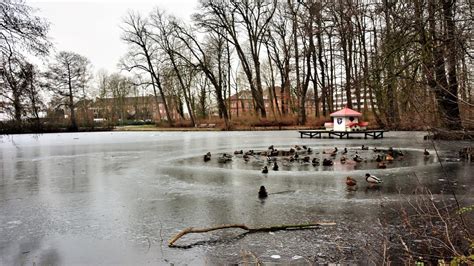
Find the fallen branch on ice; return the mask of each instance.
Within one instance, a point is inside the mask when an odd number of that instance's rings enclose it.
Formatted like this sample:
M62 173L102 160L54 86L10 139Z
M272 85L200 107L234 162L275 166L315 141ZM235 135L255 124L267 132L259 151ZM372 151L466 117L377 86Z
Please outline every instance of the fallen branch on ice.
M266 232L282 230L299 229L308 229L320 226L331 226L337 224L333 222L317 222L313 223L286 225L276 225L264 227L250 227L244 224L228 224L220 225L212 227L204 228L199 228L189 227L184 229L177 234L169 240L168 245L169 247L173 247L175 242L183 236L190 233L204 233L208 232L222 229L235 228L239 228L244 230L248 233L261 232Z

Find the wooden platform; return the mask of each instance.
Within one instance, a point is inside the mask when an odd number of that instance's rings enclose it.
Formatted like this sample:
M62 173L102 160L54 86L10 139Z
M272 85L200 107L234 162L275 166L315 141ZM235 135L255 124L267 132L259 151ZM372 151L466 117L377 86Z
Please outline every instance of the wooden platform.
M356 131L352 131L348 132L344 131L338 131L316 130L301 130L299 131L301 138L307 137L312 138L322 138L322 135L328 135L328 138L334 138L334 136L341 138L339 139L345 138L343 137L350 138L352 134L353 135L364 135L365 140L366 138L371 137L375 139L383 138L383 134L386 130L374 130Z

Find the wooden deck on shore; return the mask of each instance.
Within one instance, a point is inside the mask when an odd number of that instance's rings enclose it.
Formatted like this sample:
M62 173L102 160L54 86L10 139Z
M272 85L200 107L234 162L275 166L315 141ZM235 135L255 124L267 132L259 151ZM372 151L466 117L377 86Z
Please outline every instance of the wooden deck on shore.
M302 138L306 137L313 138L322 138L323 133L324 134L328 135L328 138L334 138L334 136L338 137L341 139L345 137L349 139L351 135L364 135L365 140L369 137L371 137L375 139L383 138L383 133L387 131L383 130L374 130L356 131L352 131L348 132L344 131L338 131L316 130L299 130L300 136Z

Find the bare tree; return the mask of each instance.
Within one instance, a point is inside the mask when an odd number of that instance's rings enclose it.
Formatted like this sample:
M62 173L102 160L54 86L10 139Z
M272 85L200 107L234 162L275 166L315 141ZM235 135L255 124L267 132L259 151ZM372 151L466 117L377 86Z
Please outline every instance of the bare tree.
M123 31L122 40L129 45L129 51L122 63L123 67L127 70L130 71L135 69L143 71L151 76L151 81L155 97L156 105L159 106L156 88L158 88L160 95L162 99L166 114L168 123L173 126L173 122L162 84L160 74L159 64L157 45L150 37L149 22L138 14L130 12L123 22L125 26L121 27Z
M13 117L17 122L21 122L22 117L25 116L27 111L33 111L33 115L37 117L37 112L38 102L28 98L36 93L35 67L29 63L24 54L27 53L44 56L48 54L51 44L46 35L48 31L49 27L48 23L41 18L33 15L35 10L20 0L5 0L0 2L0 95L9 100L13 108ZM34 108L30 109L26 106L27 102ZM34 99L38 100L40 99L34 96Z
M69 109L70 115L70 121L71 123L69 129L72 131L77 131L78 127L75 110L77 102L90 77L90 65L89 60L85 57L73 52L60 51L55 57L54 62L49 65L45 75L47 81L46 88L55 94L53 95L60 100L61 105L65 105Z
M21 0L4 0L0 2L0 54L5 55L20 52L20 50L26 50L35 54L39 54L44 55L48 54L51 44L47 37L47 34L49 27L48 23L41 18L33 15L34 9L27 5Z
M24 72L24 76L28 81L28 85L25 90L25 94L27 105L28 112L32 117L36 123L39 128L40 125L40 112L45 109L45 106L42 98L40 94L39 74L40 74L36 67L32 64L27 64Z
M206 105L215 100L219 115L228 127L231 117L231 92L239 93L245 85L250 88L253 106L257 114L264 118L268 112L264 96L263 83L267 83L271 110L274 116L296 116L299 125L307 122L307 107L315 106L314 115L319 117L320 111L325 117L338 106L347 105L372 116L381 127L389 126L395 128L406 126L405 119L415 114L416 109L427 110L420 116L435 117L435 111L441 112L443 126L452 129L461 129L462 110L473 105L465 102L470 97L472 57L469 46L472 11L467 0L367 1L356 0L320 1L284 1L266 0L260 1L200 0L200 8L193 18L196 25L192 28L156 10L150 17L151 23L141 17L130 16L134 23L126 24L133 39L126 40L133 46L127 57L129 67L143 70L150 77L152 86L160 88L160 75L166 72L170 88L160 89L161 93L173 98L169 100L180 113L184 113L184 104L190 112L191 123L195 123L195 114L206 115ZM192 91L190 84L196 71L203 73L202 84L199 91ZM231 82L233 73L237 73L237 68L242 70L246 81L244 85ZM262 60L268 60L268 72L263 73ZM214 97L208 98L207 85L211 85ZM280 84L280 96L276 91L275 82ZM239 60L238 68L232 61L235 56ZM459 98L461 94L463 106L460 110Z
M268 37L266 41L268 55L275 64L280 78L280 103L281 113L285 116L288 112L288 102L290 99L290 64L292 48L291 45L293 38L293 33L290 29L290 23L288 6L288 2L278 2L276 13L271 22L271 25L268 31Z
M248 80L255 103L256 110L262 117L266 117L266 113L263 93L260 64L260 56L261 48L266 31L270 24L276 9L276 0L260 1L253 1L249 0L241 1L230 1L204 0L200 2L203 13L195 15L195 19L199 26L208 30L219 34L234 46ZM249 43L250 56L249 56L241 40L245 37Z
M0 66L0 80L3 88L0 92L0 96L8 100L12 103L12 110L10 110L16 122L20 122L25 113L24 103L27 89L32 85L32 77L33 73L31 64L18 56L11 55L6 57Z
M177 56L175 52L183 48L178 46L183 44L173 35L173 25L164 13L157 8L151 16L152 24L156 30L149 35L159 46L169 60L174 73L175 74L184 97L186 106L188 110L193 128L195 125L194 111L191 105L190 93L190 89L187 85L185 79L186 76L190 77L192 73L191 69L186 69L186 64Z
M224 119L225 127L228 128L230 127L227 109L223 95L225 80L223 76L224 68L226 60L223 58L225 53L225 40L222 36L222 34L213 34L211 33L206 36L207 42L201 44L191 30L175 22L174 25L176 35L188 49L189 53L186 54L179 53L175 51L177 55L188 63L204 73L209 81L213 85L218 107L219 115ZM187 54L192 55L188 58Z

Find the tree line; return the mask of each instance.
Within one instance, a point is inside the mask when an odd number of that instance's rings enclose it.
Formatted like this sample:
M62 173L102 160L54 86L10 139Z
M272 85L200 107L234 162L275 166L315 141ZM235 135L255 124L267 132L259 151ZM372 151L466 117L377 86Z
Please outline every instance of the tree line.
M122 41L128 45L128 50L119 63L119 69L132 75L98 73L93 80L89 59L72 52L57 52L43 73L23 55L27 53L40 57L48 56L52 46L47 37L48 23L34 15L32 9L19 0L7 0L0 3L0 52L0 96L9 101L14 119L20 122L27 117L39 120L38 111L45 108L44 99L49 99L48 106L63 106L70 112L70 130L77 130L76 113L80 104L93 97L120 99L129 96L149 93L154 96L156 106L163 105L165 115L158 118L173 126L176 121L174 112L194 126L200 121L215 116L222 120L225 128L231 128L232 121L240 119L232 111L231 97L248 90L254 111L244 116L276 120L291 119L303 126L310 119L323 118L345 105L363 113L383 128L404 128L410 123L419 123L453 129L472 127L472 81L473 53L472 33L473 9L468 0L419 0L403 1L387 0L287 1L265 0L253 1L201 0L190 22L185 22L157 8L146 15L134 12L127 13L121 24ZM117 118L122 117L119 99L113 104L118 108L110 116ZM310 113L307 105L315 106Z
M309 116L324 117L343 104L360 111L371 114L380 126L396 128L411 120L414 114L423 118L424 123L438 125L451 129L463 129L460 108L461 104L468 112L472 107L472 5L462 0L433 0L394 1L390 0L287 1L265 0L259 1L201 0L191 23L186 23L157 8L147 16L131 12L124 20L122 38L129 46L129 51L122 63L127 69L148 77L155 93L166 94L162 79L173 79L174 90L188 110L192 122L207 115L199 104L207 101L205 90L211 91L219 116L228 126L231 119L229 96L244 90L250 90L255 114L262 118L270 117L277 119L287 116L294 116L299 124L305 124ZM313 113L308 113L305 105L311 101L316 107ZM203 81L207 81L204 89L192 85ZM472 121L466 118L463 126L472 126ZM265 105L266 96L270 105L268 109Z

